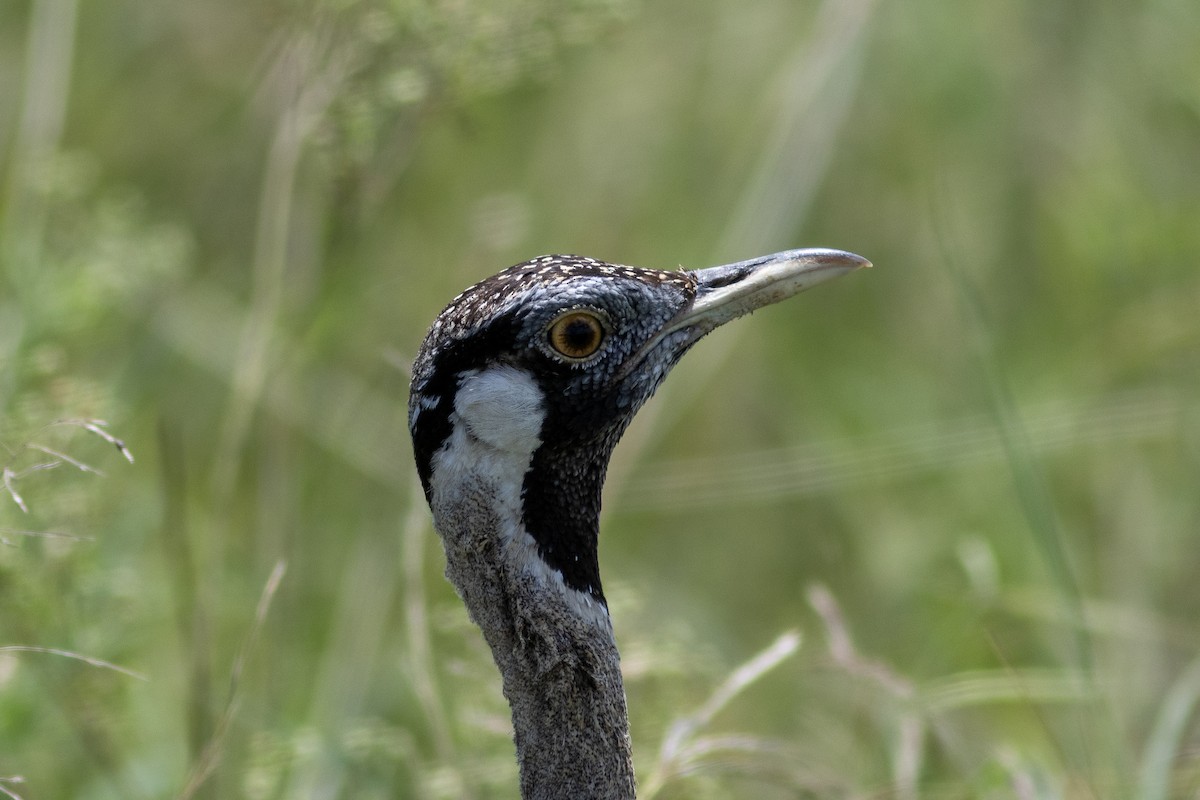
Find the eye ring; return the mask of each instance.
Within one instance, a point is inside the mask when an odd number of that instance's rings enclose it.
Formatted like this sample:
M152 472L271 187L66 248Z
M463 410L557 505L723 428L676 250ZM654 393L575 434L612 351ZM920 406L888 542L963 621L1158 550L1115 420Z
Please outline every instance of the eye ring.
M579 363L587 360L599 352L607 336L607 323L600 314L588 309L576 308L561 313L548 324L546 330L546 342L553 355L567 361Z

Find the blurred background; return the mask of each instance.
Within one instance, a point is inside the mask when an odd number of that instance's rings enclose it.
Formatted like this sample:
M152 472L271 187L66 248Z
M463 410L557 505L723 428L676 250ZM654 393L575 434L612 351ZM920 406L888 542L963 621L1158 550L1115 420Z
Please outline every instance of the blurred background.
M693 350L618 447L607 490L600 559L624 659L642 797L1200 798L1200 7L1193 0L964 2L860 0L305 0L180 2L17 0L0 4L0 741L0 795L24 798L512 798L517 778L498 673L449 584L413 471L405 419L409 362L434 314L465 285L539 253L570 252L646 267L706 266L804 245L852 249L877 265L720 330Z

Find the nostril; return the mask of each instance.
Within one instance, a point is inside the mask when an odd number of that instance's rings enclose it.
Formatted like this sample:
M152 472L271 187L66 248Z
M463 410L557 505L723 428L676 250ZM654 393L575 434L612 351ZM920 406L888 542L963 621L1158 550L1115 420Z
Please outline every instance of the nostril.
M750 265L744 266L738 265L721 274L714 276L704 281L701 288L707 290L722 288L738 282L745 278L751 270Z

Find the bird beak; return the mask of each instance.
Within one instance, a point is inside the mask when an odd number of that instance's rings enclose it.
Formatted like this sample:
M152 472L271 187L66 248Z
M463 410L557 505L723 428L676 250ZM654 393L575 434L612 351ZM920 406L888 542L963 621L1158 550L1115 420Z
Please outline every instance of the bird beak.
M873 266L867 259L849 252L830 249L797 249L760 257L732 264L690 271L697 284L696 296L692 304L667 325L662 336L689 327L698 338L725 323L760 308L783 300L824 281L858 269Z

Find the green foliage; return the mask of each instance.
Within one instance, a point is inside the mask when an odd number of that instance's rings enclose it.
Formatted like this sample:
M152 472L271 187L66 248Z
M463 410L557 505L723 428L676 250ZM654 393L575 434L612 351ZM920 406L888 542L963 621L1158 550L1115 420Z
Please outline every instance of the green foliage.
M515 777L506 708L488 652L447 583L410 464L405 418L408 362L433 314L466 284L536 253L576 252L642 266L701 266L807 244L843 247L870 257L878 267L748 319L700 344L631 427L610 471L601 557L627 676L642 791L651 797L1195 797L1198 787L1200 444L1200 7L1190 0L1135 4L871 2L312 0L175 4L25 0L0 6L0 588L0 795L45 798L512 797ZM126 464L112 436L138 455Z

